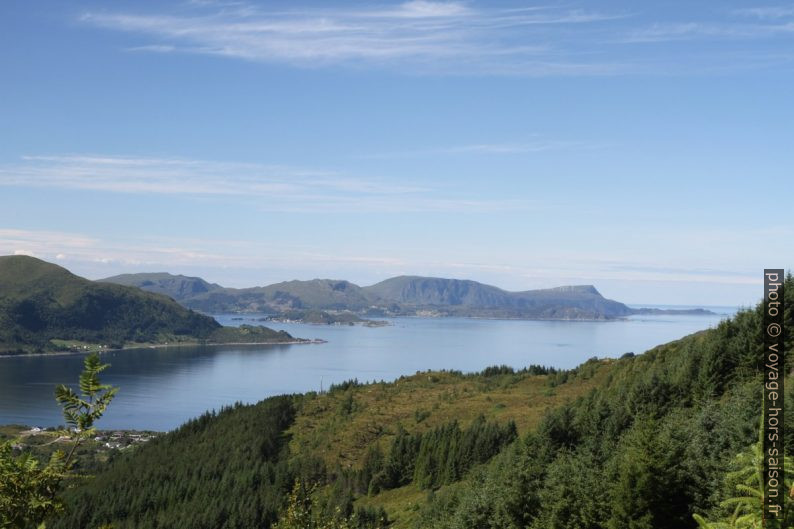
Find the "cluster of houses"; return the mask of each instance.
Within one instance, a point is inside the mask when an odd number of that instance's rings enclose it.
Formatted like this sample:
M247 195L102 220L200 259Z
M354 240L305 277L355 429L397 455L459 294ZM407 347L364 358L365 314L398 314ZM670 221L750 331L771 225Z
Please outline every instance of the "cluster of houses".
M95 436L94 441L102 443L105 448L112 449L124 449L139 443L145 443L151 440L155 435L151 433L139 433L120 431L116 431Z
M16 451L21 452L36 446L44 446L56 443L68 443L74 440L71 435L64 435L67 433L52 427L44 428L35 427L19 432L20 438L11 444L11 448ZM157 432L115 431L100 431L91 439L98 444L97 449L99 451L116 449L123 450L139 444L146 443L156 436ZM48 439L35 441L33 439L44 434ZM26 442L24 438L31 439Z

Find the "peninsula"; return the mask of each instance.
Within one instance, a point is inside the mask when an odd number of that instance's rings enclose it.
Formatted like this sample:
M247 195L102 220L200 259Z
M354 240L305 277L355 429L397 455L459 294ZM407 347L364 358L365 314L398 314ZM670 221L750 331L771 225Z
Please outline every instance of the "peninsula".
M29 256L1 256L0 261L0 355L118 349L126 347L150 345L248 343L286 343L305 342L283 331L278 331L262 326L224 327L213 318L184 307L165 295L148 292L134 287L92 281L80 277L59 266Z

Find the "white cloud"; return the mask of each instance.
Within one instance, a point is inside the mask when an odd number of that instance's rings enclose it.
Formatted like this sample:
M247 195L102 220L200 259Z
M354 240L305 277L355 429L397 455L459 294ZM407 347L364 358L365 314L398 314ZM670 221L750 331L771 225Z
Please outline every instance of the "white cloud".
M499 7L487 2L414 0L401 3L379 3L362 7L292 6L283 10L271 10L243 2L201 1L158 12L100 11L86 13L80 18L84 24L132 34L137 41L124 49L129 51L157 53L188 53L305 67L383 68L433 75L584 76L718 71L770 67L791 62L791 54L776 51L785 48L733 50L729 53L714 49L682 51L677 42L712 39L742 42L758 38L783 39L794 32L794 6L754 6L741 9L710 10L709 15L688 18L656 17L657 9L645 5L631 13L615 10L608 12L579 9L563 4L513 8ZM641 43L658 43L654 48L635 46Z
M555 75L612 73L620 69L620 65L582 60L576 57L590 50L567 53L565 41L577 41L578 35L561 28L572 25L585 26L620 18L623 14L608 14L565 8L502 9L482 4L414 0L409 2L360 9L313 7L299 8L283 11L266 11L247 5L231 6L195 5L193 10L169 14L141 14L125 12L88 12L80 18L85 23L104 28L150 36L157 41L126 48L130 50L162 53L181 52L214 55L263 62L280 62L304 66L396 64L422 70L464 73L479 72L534 75Z
M360 178L333 172L283 166L185 159L90 155L69 155L65 156L25 156L20 163L0 165L0 186L56 188L122 193L159 194L200 197L226 198L241 201L252 200L260 210L294 212L362 211L402 212L411 211L492 211L525 208L528 204L514 199L486 200L465 195L459 190L440 189L417 183L395 182L381 178Z
M171 45L161 45L153 44L151 45L147 45L130 47L126 48L126 51L137 52L146 52L165 53L169 53L177 51L176 47Z
M774 19L794 17L794 6L790 5L788 6L763 6L748 8L737 9L732 12L736 15L754 17L760 19Z
M629 43L649 43L701 39L743 40L774 37L794 32L794 20L779 20L783 19L794 19L794 8L752 8L733 10L732 14L741 17L754 19L750 21L744 20L740 21L734 20L685 21L679 22L655 23L631 30L623 41Z
M472 14L471 9L465 5L457 2L436 2L421 0L413 0L402 4L395 10L391 12L392 16L412 18L447 17L454 17L468 15Z

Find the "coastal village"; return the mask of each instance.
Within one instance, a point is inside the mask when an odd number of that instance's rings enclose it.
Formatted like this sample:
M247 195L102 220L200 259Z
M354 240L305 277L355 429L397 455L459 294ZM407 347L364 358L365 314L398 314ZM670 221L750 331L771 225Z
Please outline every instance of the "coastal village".
M58 449L63 449L65 445L69 445L74 442L74 435L67 430L51 427L44 428L36 426L30 427L16 425L0 426L0 442L10 440L12 449L18 452L30 451L38 456L47 456ZM162 433L151 431L119 430L95 431L94 436L84 441L81 447L83 451L89 450L94 452L98 455L106 455L112 451L125 451L146 443L157 437Z

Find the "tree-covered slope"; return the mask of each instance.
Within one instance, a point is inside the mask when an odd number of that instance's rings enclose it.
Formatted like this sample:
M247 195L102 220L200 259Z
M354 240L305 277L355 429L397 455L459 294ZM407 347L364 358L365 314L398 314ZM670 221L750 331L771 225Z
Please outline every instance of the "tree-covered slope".
M209 413L187 423L175 431L151 441L149 445L136 450L133 457L124 454L111 463L109 468L72 495L73 508L66 518L51 527L97 528L111 519L115 529L164 527L202 529L226 527L250 528L269 527L276 519L286 494L292 486L292 476L288 468L286 454L288 438L284 432L294 420L295 406L292 397L275 397L252 406L237 405L214 413Z
M224 328L212 318L185 308L168 297L121 285L93 282L77 276L59 266L27 256L1 256L0 261L0 353L18 353L56 350L73 347L75 343L119 347L132 343L153 343L191 341L219 342L284 341L291 339L290 335L262 327L249 327L231 330Z
M591 360L574 370L557 372L535 366L519 372L498 366L472 376L455 372L425 372L390 383L361 384L354 381L333 387L327 393L271 399L255 406L241 406L193 422L147 446L120 455L106 470L71 493L72 514L51 526L66 528L96 527L109 521L116 527L185 527L250 528L269 527L279 506L287 522L300 510L303 527L382 527L382 508L395 528L492 529L600 528L617 529L695 528L694 513L713 519L727 515L720 502L733 490L731 471L735 457L755 441L760 411L762 350L759 309L745 311L715 328L658 347L640 356L626 355L618 360ZM793 328L794 280L788 278L786 324ZM794 430L789 413L786 431L788 451L794 448ZM786 395L791 406L794 386L790 381ZM290 497L291 483L300 484Z
M653 349L642 355L613 362L606 382L587 394L550 411L534 432L470 476L467 484L437 493L416 518L416 526L452 529L472 527L517 528L566 528L653 529L697 527L693 515L697 514L713 520L730 518L732 507L721 501L737 494L734 475L736 455L745 451L758 437L761 402L763 348L760 308L739 313L716 328ZM786 326L793 327L794 279L786 280ZM789 416L786 429L788 454L794 449L794 423ZM794 406L790 375L786 400ZM760 523L760 510L746 513ZM786 373L790 373L794 362L787 360ZM786 348L791 351L792 341L789 335Z

